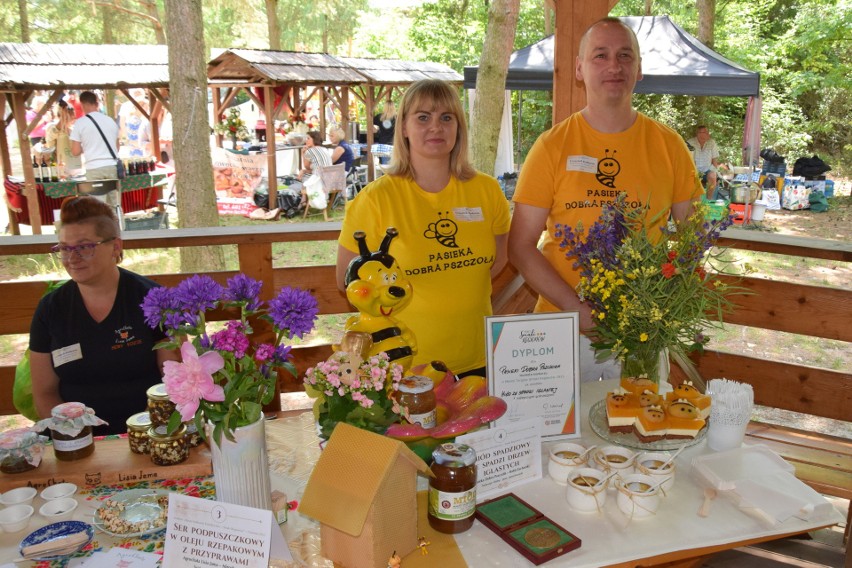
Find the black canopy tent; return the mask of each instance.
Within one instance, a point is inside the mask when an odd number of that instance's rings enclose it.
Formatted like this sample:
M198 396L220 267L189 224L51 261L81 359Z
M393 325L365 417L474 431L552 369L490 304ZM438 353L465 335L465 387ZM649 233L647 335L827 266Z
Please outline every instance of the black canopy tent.
M637 35L641 50L643 79L636 84L635 93L643 93L715 96L759 96L760 76L727 59L705 46L666 16L620 17ZM506 89L511 90L552 90L553 82L554 36L549 36L534 44L514 52L511 57L508 71ZM464 69L464 88L475 88L478 66L469 66Z

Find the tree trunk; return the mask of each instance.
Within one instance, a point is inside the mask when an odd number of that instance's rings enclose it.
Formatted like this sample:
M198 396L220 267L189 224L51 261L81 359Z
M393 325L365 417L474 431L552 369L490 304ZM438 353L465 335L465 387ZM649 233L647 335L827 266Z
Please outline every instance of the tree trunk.
M714 44L715 10L716 0L697 0L698 20L698 38L703 44L712 49Z
M155 33L157 44L164 45L166 44L166 38L159 12L158 11L156 2L150 0L142 2L145 12L150 20Z
M213 181L212 162L209 143L210 131L207 114L207 84L206 67L207 61L203 33L201 0L165 0L169 61L170 91L174 132L174 159L176 171L177 204L181 228L219 226ZM224 270L224 255L220 246L192 247L181 251L181 272Z
M281 50L281 32L278 18L277 9L278 0L265 0L265 6L268 26L269 44L269 48L272 50Z
M489 8L488 24L477 76L476 89L471 128L471 148L474 167L479 170L490 175L494 174L497 147L504 106L504 97L506 78L510 56L512 52L518 19L520 0L493 0Z
M18 6L21 34L21 39L22 43L30 43L30 35L27 6L27 0L18 0Z
M644 5L644 15L647 16L651 16L652 14L652 8L653 0L645 0Z

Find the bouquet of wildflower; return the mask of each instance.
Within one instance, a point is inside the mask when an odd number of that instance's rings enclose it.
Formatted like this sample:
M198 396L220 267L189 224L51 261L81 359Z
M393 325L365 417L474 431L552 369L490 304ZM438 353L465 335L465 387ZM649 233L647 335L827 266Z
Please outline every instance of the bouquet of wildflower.
M193 420L198 431L203 437L205 423L212 425L214 441L220 445L222 434L232 441L234 428L252 424L261 418L262 405L269 403L274 396L278 369L286 369L295 376L296 372L290 360L290 346L282 343L285 338L301 337L313 329L318 310L317 301L310 293L299 289L286 287L265 306L259 298L262 283L241 273L227 280L227 286L223 287L208 276L194 275L172 288L162 287L151 289L143 301L142 307L146 321L152 328L161 327L169 337L157 348L180 349L182 362L166 361L164 365L164 384L170 400L177 405L169 423L169 432L176 430L180 423ZM239 319L228 320L221 329L212 333L207 332L206 311L219 308L239 310ZM249 319L253 315L271 323L275 334L272 342L253 343L250 336L253 331Z
M219 134L229 136L241 140L248 140L250 137L245 121L241 118L239 109L232 107L229 111L228 116L214 126L214 131Z
M643 369L653 369L665 348L682 365L689 365L686 353L703 349L709 338L703 334L708 326L720 327L723 314L731 309L730 293L743 293L742 289L725 283L717 275L728 273L724 266L729 263L713 248L721 232L733 223L729 217L719 220L705 220L705 205L699 205L690 217L671 228L664 224L657 235L649 234L649 228L655 219L648 220L648 207L630 209L623 193L613 203L604 206L602 214L585 235L582 227L556 226L556 235L581 277L577 292L580 298L589 304L595 325L592 344L600 358L614 356L623 363L622 375L641 376ZM716 321L708 320L708 314L715 314Z
M403 410L390 395L396 391L404 370L399 364L391 363L387 354L382 352L362 360L358 356L339 350L327 360L307 370L304 379L305 388L309 395L317 399L314 409L323 438L328 438L338 422L345 422L378 433L384 433L388 426L399 421Z
M290 115L289 117L288 126L289 126L288 130L293 133L304 135L315 126L311 123L306 121L305 113Z

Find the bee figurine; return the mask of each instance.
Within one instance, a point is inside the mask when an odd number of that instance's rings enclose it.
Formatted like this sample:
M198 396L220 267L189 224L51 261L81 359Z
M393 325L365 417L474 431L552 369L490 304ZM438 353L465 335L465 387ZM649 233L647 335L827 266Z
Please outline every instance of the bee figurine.
M352 259L345 274L346 295L350 303L359 311L358 315L350 317L345 326L346 332L365 332L371 335L372 344L367 355L375 355L381 352L386 352L390 360L402 366L404 370L408 370L417 351L413 331L392 316L410 303L412 296L412 287L393 256L388 253L391 242L399 233L393 227L387 229L378 251L370 252L366 242L366 234L360 230L353 235L359 245L359 255Z

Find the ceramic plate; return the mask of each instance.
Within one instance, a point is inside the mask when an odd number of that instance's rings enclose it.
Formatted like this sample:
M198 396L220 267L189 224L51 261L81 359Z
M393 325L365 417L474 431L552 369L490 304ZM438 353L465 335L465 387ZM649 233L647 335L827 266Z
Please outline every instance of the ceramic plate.
M589 422L594 432L603 439L613 444L639 450L668 451L677 450L682 447L694 445L706 437L707 427L702 428L696 437L691 439L666 439L650 442L642 442L632 433L610 432L606 414L606 400L600 400L591 407L589 417Z
M91 542L94 532L92 525L79 521L61 521L44 526L31 533L22 540L20 544L19 551L26 547L58 539L59 538L82 532L86 532L88 539L73 551L60 555L47 556L31 558L32 561L51 561L64 558L82 549Z
M169 491L158 489L133 489L118 493L109 498L112 502L123 505L123 510L118 513L119 518L130 523L139 523L150 522L155 524L151 527L143 530L131 530L127 532L115 532L106 528L104 521L99 517L97 510L94 516L93 523L98 529L112 536L124 538L140 536L154 533L166 529L165 516L165 508L159 504L158 498L169 494ZM98 511L106 507L102 504Z

